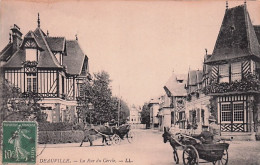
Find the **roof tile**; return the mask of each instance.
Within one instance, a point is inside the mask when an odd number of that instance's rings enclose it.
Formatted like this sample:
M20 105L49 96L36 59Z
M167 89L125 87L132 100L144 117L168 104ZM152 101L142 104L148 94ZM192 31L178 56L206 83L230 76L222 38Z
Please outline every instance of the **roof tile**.
M84 59L87 58L80 47L77 41L75 40L67 40L66 42L66 46L67 56L64 56L63 63L64 61L64 64L67 68L67 72L70 74L78 74L78 76L81 72L82 67L84 62Z
M223 60L227 60L235 58L243 57L251 55L259 56L260 58L260 47L258 42L248 13L246 7L246 5L243 5L228 9L227 9L225 14L215 46L211 59L210 57L206 62L207 63Z
M46 37L46 40L51 50L55 52L63 52L65 47L65 37Z
M169 91L170 92L172 96L184 96L186 95L185 84L186 81L184 77L186 76L182 75L177 75L173 73L166 83L164 87L164 89ZM181 77L183 81L182 83L180 83L176 80L180 80Z

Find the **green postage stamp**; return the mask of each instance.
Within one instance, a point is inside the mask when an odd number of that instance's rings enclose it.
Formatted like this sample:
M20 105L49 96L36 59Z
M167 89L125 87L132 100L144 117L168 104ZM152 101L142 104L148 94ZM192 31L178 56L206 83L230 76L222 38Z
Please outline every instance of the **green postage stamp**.
M3 122L3 138L2 163L36 163L36 154L37 134L37 123L35 122L21 122L23 121L11 122L7 121Z

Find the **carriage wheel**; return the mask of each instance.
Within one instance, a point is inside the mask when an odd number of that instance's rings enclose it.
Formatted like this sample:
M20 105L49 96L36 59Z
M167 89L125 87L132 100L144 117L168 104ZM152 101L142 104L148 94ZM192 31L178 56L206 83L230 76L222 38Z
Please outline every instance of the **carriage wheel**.
M112 141L113 139L113 144L117 144L116 145L120 144L121 140L121 137L120 139L119 135L116 134L114 135Z
M214 165L227 165L228 163L228 151L226 150L224 150L221 160L216 161L212 162L213 164Z
M133 132L131 131L130 130L127 134L127 136L126 136L129 143L133 143L135 136Z
M183 161L184 165L199 165L199 156L197 151L195 147L194 146L190 146L190 145L186 147L183 152Z

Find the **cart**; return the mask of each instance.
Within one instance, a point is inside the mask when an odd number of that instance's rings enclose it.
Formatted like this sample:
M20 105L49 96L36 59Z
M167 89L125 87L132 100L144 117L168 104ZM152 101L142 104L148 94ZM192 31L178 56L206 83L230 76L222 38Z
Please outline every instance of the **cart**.
M114 144L120 144L121 140L128 139L126 140L130 143L133 143L135 138L134 132L131 130L131 126L129 125L123 125L119 126L119 127L115 129L114 133L116 133L113 136L112 141L113 139Z
M183 154L183 161L184 165L197 165L200 163L205 163L212 162L213 164L214 165L216 164L227 165L228 161L228 150L229 144L227 143L219 143L207 144L203 144L192 139L192 137L190 137L186 136L187 139L189 139L185 142L191 143L187 145L187 143L182 146L184 147ZM204 160L203 162L199 162L200 159Z
M108 145L115 144L117 145L121 143L121 140L127 139L128 142L131 143L134 141L135 137L134 133L131 129L131 126L129 125L122 125L117 128L116 127L112 127L111 129L113 133L108 135L109 134L105 134L100 132L96 130L95 130L96 132L104 137L105 137L106 144Z
M216 142L209 144L203 144L201 140L185 134L178 133L174 135L165 129L163 136L165 144L168 140L169 141L174 151L173 152L174 159L177 165L179 163L179 159L177 151L177 147L179 149L183 149L183 155L182 153L183 161L184 165L198 165L201 163L207 163L211 162L214 165L218 164L221 165L227 165L228 161L228 149L229 145L228 143L220 142Z

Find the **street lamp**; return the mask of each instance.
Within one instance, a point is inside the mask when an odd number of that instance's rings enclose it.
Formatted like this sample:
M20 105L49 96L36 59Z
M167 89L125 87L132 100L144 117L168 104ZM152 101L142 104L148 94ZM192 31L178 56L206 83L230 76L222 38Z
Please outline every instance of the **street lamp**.
M92 103L88 103L88 109L90 113L90 124L91 124L92 110L94 109L94 105Z

